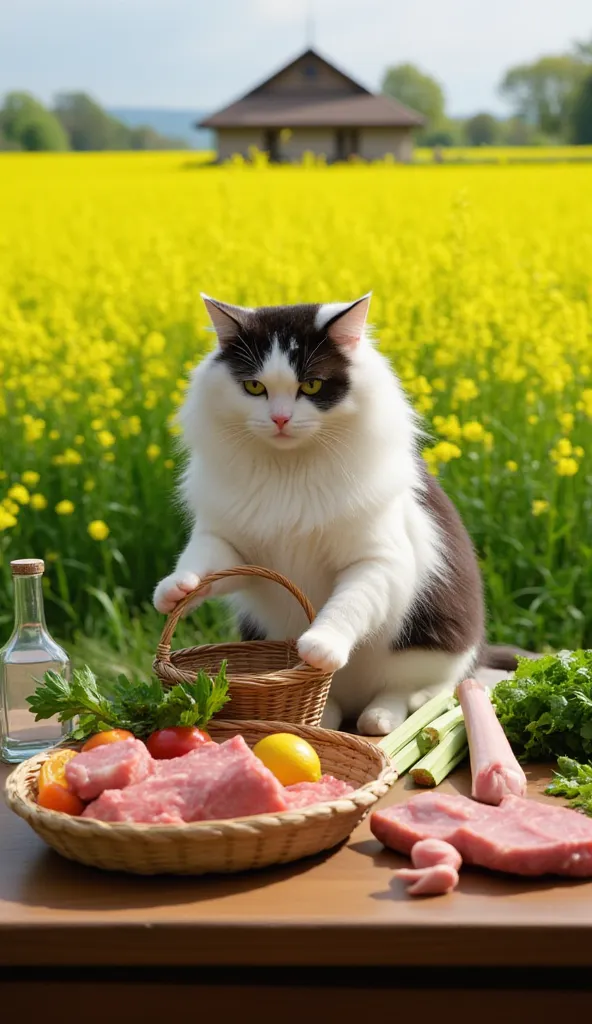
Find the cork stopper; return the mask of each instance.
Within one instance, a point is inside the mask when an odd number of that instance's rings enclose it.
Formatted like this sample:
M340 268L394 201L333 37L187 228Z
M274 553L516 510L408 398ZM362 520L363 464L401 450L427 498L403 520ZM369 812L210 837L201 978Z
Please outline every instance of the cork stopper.
M40 559L19 559L10 561L12 576L35 575L39 575L44 573L44 561Z

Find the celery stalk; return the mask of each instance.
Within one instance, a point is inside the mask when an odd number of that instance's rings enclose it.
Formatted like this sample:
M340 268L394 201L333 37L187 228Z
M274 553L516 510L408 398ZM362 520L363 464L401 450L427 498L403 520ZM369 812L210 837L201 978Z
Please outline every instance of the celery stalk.
M423 755L443 740L446 735L456 726L463 721L463 713L461 707L454 707L433 721L422 730L417 739L420 748Z
M391 757L392 764L398 776L402 775L414 764L422 758L422 753L419 747L417 740L413 739L404 747Z
M457 702L452 694L440 694L430 700L409 717L396 729L381 740L378 744L385 752L391 758L409 744L425 726L429 725L433 720L452 708L457 706Z
M417 785L432 787L440 784L467 753L467 735L465 725L462 721L450 731L441 742L426 754L411 770L410 774Z

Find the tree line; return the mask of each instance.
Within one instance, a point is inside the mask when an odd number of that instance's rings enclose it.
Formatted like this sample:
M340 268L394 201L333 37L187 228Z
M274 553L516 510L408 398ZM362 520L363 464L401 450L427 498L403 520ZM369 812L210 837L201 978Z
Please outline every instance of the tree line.
M512 115L506 119L498 118L488 112L480 112L464 120L447 117L444 90L436 79L410 64L400 64L387 69L382 80L382 91L423 114L427 124L418 136L418 143L426 145L481 145L592 144L592 41L575 43L568 53L544 56L531 63L526 63L509 69L499 84L498 91L511 107Z
M64 93L57 96L53 109L49 109L28 92L12 92L7 95L0 110L0 150L49 151L154 150L187 148L183 140L169 138L158 133L150 126L129 127L108 113L94 100L84 92Z

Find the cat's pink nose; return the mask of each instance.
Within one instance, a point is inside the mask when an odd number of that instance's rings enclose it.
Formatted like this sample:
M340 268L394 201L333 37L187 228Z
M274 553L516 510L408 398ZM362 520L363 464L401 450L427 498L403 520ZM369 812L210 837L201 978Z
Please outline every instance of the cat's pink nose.
M292 416L286 416L277 414L271 416L271 418L281 432L284 427L290 420Z

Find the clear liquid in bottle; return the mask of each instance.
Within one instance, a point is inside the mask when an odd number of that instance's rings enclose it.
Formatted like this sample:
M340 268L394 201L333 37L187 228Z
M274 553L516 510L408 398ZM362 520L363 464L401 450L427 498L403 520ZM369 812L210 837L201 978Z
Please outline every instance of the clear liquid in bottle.
M45 622L41 581L44 569L43 561L36 559L11 561L15 602L15 622L13 632L7 643L0 651L0 758L7 763L16 763L26 759L59 742L68 731L68 726L59 722L56 718L36 722L27 702L46 672L52 670L70 678L70 663L67 654L49 635Z

